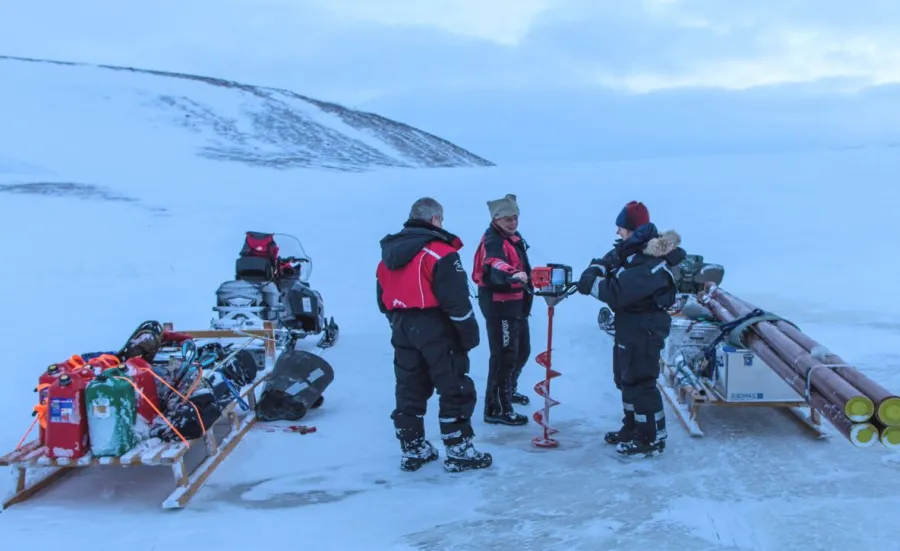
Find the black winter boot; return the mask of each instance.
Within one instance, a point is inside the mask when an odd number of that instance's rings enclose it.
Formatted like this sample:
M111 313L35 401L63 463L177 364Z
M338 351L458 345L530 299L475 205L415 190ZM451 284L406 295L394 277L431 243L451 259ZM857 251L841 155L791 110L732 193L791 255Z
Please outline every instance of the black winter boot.
M441 419L441 436L446 449L446 457L444 461L444 469L448 472L460 472L486 468L492 465L492 454L476 450L473 445L474 434L469 420L453 419L447 420Z
M402 454L400 464L401 470L409 472L415 471L419 469L424 465L439 458L439 454L433 445L425 439L423 430L411 429L396 429L397 436L400 441Z
M609 444L617 444L630 441L634 439L636 431L634 409L630 404L623 403L623 407L624 415L622 428L617 431L607 432L604 436L605 442Z
M522 405L527 405L530 403L530 399L524 395L514 391L512 395L512 402Z
M487 394L485 401L484 422L491 424L503 424L513 426L524 425L528 423L528 417L518 413L513 410L512 399L511 376L504 378L497 385L489 388L489 394Z
M660 439L648 440L642 436L632 441L619 443L617 446L616 451L620 454L628 456L636 456L651 457L662 454L665 448L665 439Z
M664 450L667 436L665 425L665 414L663 409L651 414L635 414L636 429L634 439L628 442L622 442L617 445L616 451L622 455L650 457L661 454Z

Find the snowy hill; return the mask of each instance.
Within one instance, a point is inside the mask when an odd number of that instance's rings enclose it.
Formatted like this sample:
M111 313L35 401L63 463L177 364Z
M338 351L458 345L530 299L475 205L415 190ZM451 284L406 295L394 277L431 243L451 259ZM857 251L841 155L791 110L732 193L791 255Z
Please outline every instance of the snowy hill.
M250 85L218 78L123 67L101 66L0 56L0 81L7 84L0 89L0 118L3 122L0 146L4 156L42 166L68 159L62 166L69 168L127 161L143 164L184 155L198 155L204 158L274 168L323 168L344 171L358 171L389 167L436 167L489 166L493 163L427 132L381 116L306 97L287 90Z
M6 365L0 396L0 449L12 449L30 423L35 381L47 364L78 352L118 346L138 322L153 318L192 328L208 327L216 286L230 277L245 229L297 234L315 263L311 282L325 297L326 311L341 324L341 341L323 354L337 372L325 406L302 421L319 429L309 436L253 431L207 482L185 511L166 515L158 506L173 486L168 469L89 469L0 514L0 549L27 549L44 528L80 527L65 533L69 551L144 551L180 548L188 541L223 550L283 548L285 537L314 549L718 550L767 551L893 548L899 462L883 448L855 449L839 436L819 442L777 412L734 408L704 411L706 438L690 439L670 414L669 447L658 460L623 464L602 440L602 432L619 424L622 406L611 376L612 340L597 328L598 301L578 295L556 307L553 396L562 403L551 412L561 448L539 451L529 444L538 427L491 427L475 417L476 446L494 454L495 465L483 472L448 475L436 463L414 474L399 471L399 449L390 420L394 390L389 328L375 306L373 281L382 235L399 229L413 200L429 194L444 202L446 227L462 236L464 266L471 273L475 245L489 221L485 200L516 192L522 208L521 226L534 263L565 262L579 271L613 242L615 215L628 199L644 200L660 229L677 228L687 250L726 266L725 289L787 318L891 390L900 391L900 355L896 349L900 304L894 281L897 263L888 245L900 229L895 215L900 191L895 184L900 150L757 156L448 171L389 170L362 174L318 173L298 187L296 174L216 163L190 156L143 174L98 173L90 180L98 192L0 193L0 217L10 239L2 284L6 311L0 354ZM483 397L488 355L486 336L471 356L472 376ZM545 307L537 302L532 323L533 356L545 348ZM530 414L539 406L530 386L542 379L542 369L531 361L521 379L533 405L516 408ZM0 164L21 174L37 170L19 150ZM437 436L436 396L425 419L430 436ZM112 523L117 526L115 539L89 534ZM198 181L215 183L215 194L184 184ZM566 183L555 192L549 182Z

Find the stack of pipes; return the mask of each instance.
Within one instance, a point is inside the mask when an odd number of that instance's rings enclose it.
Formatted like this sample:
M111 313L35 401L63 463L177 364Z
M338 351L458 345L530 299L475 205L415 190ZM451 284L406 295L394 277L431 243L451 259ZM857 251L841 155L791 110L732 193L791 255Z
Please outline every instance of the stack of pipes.
M752 351L807 401L809 405L827 419L846 438L857 447L868 447L879 441L889 449L900 449L900 398L877 383L803 333L791 323L769 313L764 312L724 291L715 284L709 283L699 297L701 303L705 305L720 322L733 325L744 334L734 336L735 340Z

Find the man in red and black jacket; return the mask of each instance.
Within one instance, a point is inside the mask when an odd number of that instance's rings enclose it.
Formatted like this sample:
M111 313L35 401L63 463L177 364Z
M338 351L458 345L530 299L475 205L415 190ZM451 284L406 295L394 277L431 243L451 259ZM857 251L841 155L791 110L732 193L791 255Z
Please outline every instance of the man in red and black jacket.
M478 288L479 305L486 322L490 351L489 369L483 421L494 424L521 425L528 423L527 416L514 412L513 403L529 404L528 398L517 392L519 376L531 353L529 321L534 296L525 289L531 273L531 268L527 253L528 246L517 230L519 210L515 195L507 194L504 198L487 202L492 221L476 250L472 277Z
M477 399L476 385L468 375L470 366L468 352L480 343L479 327L470 301L467 276L457 251L463 246L459 238L443 229L443 208L435 199L423 198L414 203L404 229L381 240L382 258L376 270L376 291L379 310L387 316L392 330L391 342L394 348L394 362L396 407L391 415L402 450L401 469L411 472L438 458L438 452L425 437L424 420L428 400L436 390L439 396L439 415L442 439L446 450L445 469L450 472L484 468L492 465L492 455L475 450L472 443L474 437L471 422Z

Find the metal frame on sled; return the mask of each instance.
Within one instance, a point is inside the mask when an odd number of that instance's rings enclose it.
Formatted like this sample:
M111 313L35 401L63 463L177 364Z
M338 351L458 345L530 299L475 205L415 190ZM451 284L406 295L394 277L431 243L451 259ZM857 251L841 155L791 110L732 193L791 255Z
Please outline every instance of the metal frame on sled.
M9 466L15 470L16 485L13 493L2 501L2 509L23 502L79 468L102 466L136 467L143 466L172 468L176 487L161 505L165 509L184 508L219 465L226 459L256 422L257 391L271 371L277 358L276 336L273 324L267 321L263 329L247 330L178 330L198 340L225 340L229 339L264 340L264 366L253 382L242 389L240 396L250 407L243 416L236 411L238 400L233 401L225 407L217 420L209 427L204 435L186 443L179 441L165 442L149 448L139 444L119 457L93 457L90 453L75 460L46 457L46 448L34 440L0 458L0 466ZM42 471L29 480L31 471ZM165 323L166 330L173 330L172 323Z

